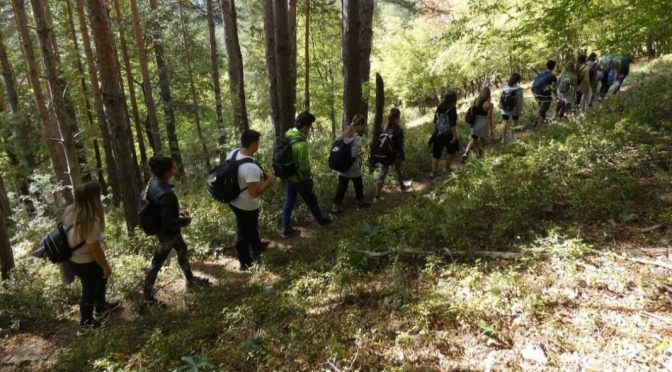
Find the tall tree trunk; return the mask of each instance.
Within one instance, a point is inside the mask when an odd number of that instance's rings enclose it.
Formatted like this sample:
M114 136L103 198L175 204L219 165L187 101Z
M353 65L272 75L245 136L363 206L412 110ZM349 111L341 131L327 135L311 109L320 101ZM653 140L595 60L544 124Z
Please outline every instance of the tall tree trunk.
M131 105L131 109L140 153L140 163L145 181L149 179L147 151L143 134L142 121L140 117L132 71L126 39L126 34L123 26L121 22L122 16L119 0L113 0L115 11L115 19L119 32L119 43L121 48L124 67ZM151 137L148 138L151 144ZM152 132L148 130L148 135Z
M227 64L230 83L230 93L232 102L234 117L234 122L239 132L241 132L249 128L249 123L247 115L245 92L243 63L238 36L237 14L236 11L235 0L220 0L221 6L222 17L224 24L225 40L228 64Z
M276 43L274 30L275 26L273 4L273 0L263 0L264 12L264 30L265 54L268 78L269 94L269 100L271 112L271 116L274 128L275 140L276 145L280 143L285 131L285 127L281 118L280 103L279 98L277 74L275 45Z
M133 159L133 145L127 134L130 130L127 123L125 104L118 71L119 67L117 61L113 34L111 28L111 22L107 12L105 0L87 0L90 22L97 53L97 60L100 70L101 88L107 113L109 117L114 138L113 142L116 163L118 164L119 169L130 170L137 166ZM137 202L140 197L139 192L140 186L136 177L124 177L119 179L119 183L123 202L126 222L128 231L131 235L134 229L139 223L137 212Z
M305 71L304 82L304 109L309 112L310 109L310 51L309 47L310 39L310 11L311 9L310 0L305 0L305 33L304 56L304 67Z
M370 72L370 58L372 47L373 30L372 26L374 9L374 0L360 0L360 28L359 43L360 75L365 89L362 94L361 110L361 114L368 116L368 109L369 89L368 91Z
M177 3L183 39L183 45L185 52L185 59L187 70L190 86L190 90L192 99L192 103L194 107L194 115L197 132L201 144L206 166L209 170L211 167L210 157L206 141L203 134L200 118L200 107L197 95L191 63L191 58L190 47L188 39L188 32L184 21L181 3L180 0Z
M292 93L295 89L295 80L296 75L291 73L292 59L295 58L291 56L292 48L290 33L289 7L287 1L274 1L273 14L275 27L274 31L275 35L275 59L277 75L276 73L279 106L284 132L293 126L295 109Z
M58 123L52 122L47 108L39 79L40 71L35 56L31 39L29 34L25 6L23 0L12 0L15 21L21 41L24 58L26 65L28 78L32 88L39 118L42 125L43 134L56 176L59 181L64 188L63 195L66 203L72 203L73 199L73 186L80 182L72 171L71 173L71 165L70 158L66 149ZM79 167L75 161L74 167Z
M9 235L7 229L6 222L9 215L9 205L7 202L7 196L5 186L1 176L0 177L0 277L4 280L8 279L10 271L15 265L12 249L9 240Z
M184 175L185 171L181 155L176 128L176 122L170 86L170 81L169 68L164 55L160 25L158 21L159 15L157 0L149 0L150 9L153 13L152 17L153 21L151 26L155 58L158 71L159 83L159 91L163 106L165 117L165 123L171 156L177 165L178 172L178 176Z
M376 72L376 106L375 110L374 123L372 131L372 146L378 138L382 132L383 128L383 122L385 105L384 82L382 76Z
M360 35L360 13L359 0L343 0L342 21L342 38L343 74L344 78L343 127L345 127L355 115L361 112L363 106L362 101L362 94L359 39Z
M289 45L290 52L289 55L290 94L289 101L291 102L292 112L291 118L294 119L297 91L296 93L297 71L297 0L288 0L288 23Z
M120 171L115 160L115 156L112 145L112 138L110 134L110 129L111 123L108 122L99 85L97 69L91 44L85 13L83 0L76 0L76 7L78 18L80 31L86 59L88 76L91 84L91 88L98 126L102 139L109 184L112 190L113 204L118 206L121 201L121 192L119 183Z
M2 29L0 29L0 67L2 67L2 74L8 101L12 113L16 114L20 113L18 101L18 96L14 71L11 65L5 44L4 37L2 33Z
M226 153L225 146L226 140L224 126L223 122L222 103L219 67L219 63L217 54L217 50L215 21L215 17L213 4L213 0L206 0L207 18L210 46L211 72L212 81L215 100L216 126L218 133L218 141L220 156L220 161L225 160Z
M147 113L148 135L152 149L155 155L163 155L163 147L161 139L156 111L156 105L153 97L150 77L142 29L136 0L129 0L131 10L133 30L138 57L138 61L141 69L143 94Z

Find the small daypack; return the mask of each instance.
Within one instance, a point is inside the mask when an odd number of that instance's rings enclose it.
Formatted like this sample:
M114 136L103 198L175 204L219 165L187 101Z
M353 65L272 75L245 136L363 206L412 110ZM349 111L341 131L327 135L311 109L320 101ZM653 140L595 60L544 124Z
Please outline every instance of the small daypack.
M437 112L435 118L435 132L439 135L443 135L449 132L450 130L450 126L448 112L450 111L448 111L441 113Z
M328 158L328 164L331 169L340 172L347 172L355 161L356 159L351 156L352 143L347 143L342 139L334 142L332 146L331 151Z
M472 126L475 124L476 118L476 112L475 114L476 107L475 105L471 105L465 113L465 122Z
M565 94L569 92L571 88L572 84L572 79L570 75L564 74L560 77L558 84L558 92Z
M517 90L513 90L503 91L500 98L500 108L501 108L506 111L512 111L515 109L517 102Z
M372 162L375 164L389 165L393 164L396 158L395 147L393 141L393 135L390 131L385 131L381 133L373 149L372 156Z
M281 179L286 179L296 174L298 170L298 166L295 164L292 153L292 145L303 140L291 140L285 137L284 136L280 144L280 145L276 147L274 151L272 164L275 175Z
M73 228L73 226L68 227L67 229L63 227L63 224L59 222L56 228L51 231L41 240L41 247L43 247L46 255L50 262L55 263L61 263L69 260L72 256L73 252L82 247L86 243L83 241L74 247L70 247L67 236L67 232Z
M238 197L247 187L241 189L238 179L238 170L240 165L248 163L256 163L252 158L245 158L240 160L236 160L239 150L235 150L231 157L221 164L213 168L208 174L206 188L207 192L216 200L223 203L230 203Z
M147 196L149 187L148 184L143 197L138 204L138 213L140 225L145 234L150 236L158 234L161 230L160 209L149 200Z

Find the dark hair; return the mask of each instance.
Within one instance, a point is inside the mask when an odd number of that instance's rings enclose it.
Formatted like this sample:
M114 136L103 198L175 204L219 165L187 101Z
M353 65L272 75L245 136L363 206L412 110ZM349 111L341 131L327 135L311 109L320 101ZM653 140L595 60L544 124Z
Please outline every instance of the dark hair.
M557 64L558 63L554 60L548 60L546 64L547 69L552 71L553 70L554 70Z
M169 157L159 156L155 156L149 159L149 164L151 172L153 175L160 178L164 176L166 172L170 170L174 165L174 160Z
M392 108L388 116L387 121L386 127L390 127L393 125L397 125L399 124L395 122L400 118L400 110L397 108Z
M248 147L255 143L259 141L261 134L255 130L247 129L241 135L241 146L244 147Z
M437 108L438 109L442 110L450 108L455 107L455 106L457 102L457 95L456 91L452 90L449 90L444 96Z
M593 52L589 55L588 60L593 61L595 61L597 58L597 54L594 52Z
M314 115L307 111L305 111L300 113L297 117L295 121L295 126L298 130L299 129L312 126L316 119Z
M522 77L519 73L515 72L517 73L513 73L508 80L507 83L510 86L512 86L520 82L522 78Z
M582 64L582 63L586 63L586 55L582 53L577 56L577 63Z

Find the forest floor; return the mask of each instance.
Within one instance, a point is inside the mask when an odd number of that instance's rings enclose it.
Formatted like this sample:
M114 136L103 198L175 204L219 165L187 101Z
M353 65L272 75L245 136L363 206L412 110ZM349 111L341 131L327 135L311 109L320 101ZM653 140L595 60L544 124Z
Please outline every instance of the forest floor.
M452 175L431 180L417 176L409 196L388 188L385 201L359 212L350 204L335 224L324 228L308 221L298 236L287 240L271 234L271 244L261 263L249 273L239 273L232 247L224 247L214 256L192 265L197 274L208 277L214 286L187 293L173 257L161 273L157 286L158 298L169 305L167 310L139 311L139 290L123 299L124 310L110 320L111 328L88 337L75 338L77 311L69 319L45 328L25 328L0 343L0 370L80 369L83 364L96 369L164 370L182 366L198 366L203 370L328 370L332 371L397 369L402 370L672 370L672 250L668 244L672 236L672 214L662 212L663 219L654 221L637 214L577 225L581 240L551 233L535 242L528 250L504 251L495 247L484 247L482 251L406 250L391 258L384 251L364 252L356 259L369 260L367 272L353 271L344 250L357 251L343 234L361 234L361 240L374 239L378 233L412 234L416 231L380 231L375 221L405 218L404 210L431 196ZM672 206L672 184L644 178L652 197L642 199L638 211L669 211ZM518 128L515 141L526 141L530 133ZM459 178L459 164L453 164Z

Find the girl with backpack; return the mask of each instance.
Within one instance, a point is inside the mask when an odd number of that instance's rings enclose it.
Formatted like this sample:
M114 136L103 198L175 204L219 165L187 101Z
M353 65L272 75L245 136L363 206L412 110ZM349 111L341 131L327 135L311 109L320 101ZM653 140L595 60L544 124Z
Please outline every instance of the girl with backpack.
M431 171L430 178L435 178L437 169L442 157L444 148L446 149L445 162L444 168L446 173L450 172L450 167L453 158L459 149L456 127L457 125L457 113L456 109L457 95L456 91L449 91L437 107L434 119L435 129L430 141L432 148L432 152Z
M557 93L558 102L557 105L554 120L561 120L564 116L566 112L570 110L576 96L577 80L574 63L568 62L558 80Z
M484 87L477 98L472 104L471 110L473 110L474 118L474 122L471 126L470 135L471 133L471 138L462 157L463 163L467 159L472 149L475 149L479 154L479 155L483 153L485 143L490 141L493 131L493 125L492 114L494 106L491 100L491 91L489 87Z
M102 318L120 308L120 302L107 302L106 298L107 286L107 281L112 272L103 248L103 235L105 224L104 209L101 200L101 186L96 182L88 182L76 188L74 203L66 208L62 220L67 232L68 244L74 248L70 260L66 262L73 274L81 280L82 291L80 302L80 329L77 333L78 337L93 330L103 327Z
M381 196L382 189L389 170L390 166L394 165L398 183L401 191L403 192L407 190L403 180L403 169L405 160L404 139L404 132L400 125L400 110L397 108L392 108L388 116L385 130L378 140L379 147L383 141L390 141L393 149L393 156L387 161L381 164L381 170L376 182L375 194L373 199L374 203L383 200Z
M512 120L514 125L518 123L519 118L523 108L523 101L524 93L523 89L519 84L522 78L519 73L513 73L503 88L500 102L500 106L502 117L502 134L501 143L505 143L507 141L507 137L510 120Z
M331 214L339 214L343 213L341 206L350 181L352 181L355 191L356 198L358 203L357 208L361 209L370 207L370 204L364 201L363 183L361 167L362 143L363 139L362 134L365 128L366 119L361 113L354 116L351 124L346 127L339 139L350 145L350 156L354 161L348 170L344 172L339 172L338 181L338 187L333 202L331 210Z

